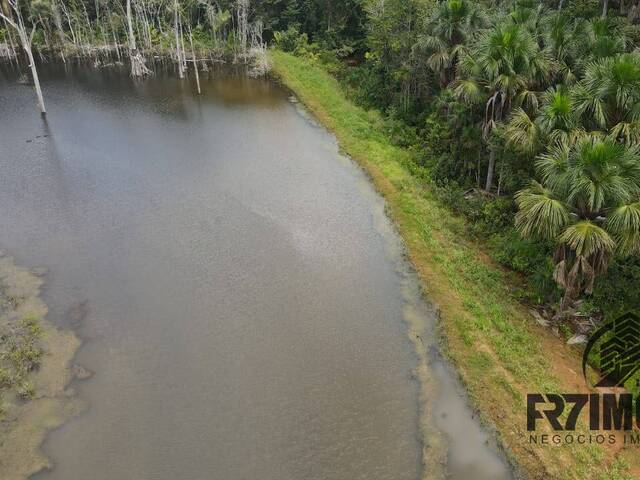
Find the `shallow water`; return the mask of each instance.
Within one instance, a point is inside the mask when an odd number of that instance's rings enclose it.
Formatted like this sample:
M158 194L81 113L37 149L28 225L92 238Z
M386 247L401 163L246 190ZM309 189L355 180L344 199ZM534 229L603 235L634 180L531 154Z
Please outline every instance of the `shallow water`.
M267 80L250 80L239 74L217 72L203 79L203 96L193 96L193 85L161 73L144 82L133 82L123 71L48 65L41 73L48 114L45 122L37 113L31 88L14 83L12 71L0 75L0 244L24 264L49 268L46 296L52 322L75 329L84 341L76 361L96 373L93 378L72 385L88 406L86 412L50 434L44 448L55 468L36 477L45 480L176 480L223 479L304 480L417 479L422 475L422 438L444 463L427 460L426 473L436 478L509 479L509 471L473 418L451 372L433 347L433 316L402 256L402 247L383 212L383 204L356 166L340 155L333 136L315 124L280 88ZM429 350L428 385L417 383L413 370L419 362L407 329L427 335L425 346ZM429 397L419 402L421 391Z

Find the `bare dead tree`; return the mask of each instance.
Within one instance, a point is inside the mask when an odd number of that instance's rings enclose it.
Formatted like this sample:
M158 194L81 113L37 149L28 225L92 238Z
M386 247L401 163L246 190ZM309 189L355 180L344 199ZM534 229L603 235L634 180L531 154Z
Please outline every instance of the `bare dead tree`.
M237 37L241 55L246 55L249 30L248 20L249 8L249 0L237 0L236 10L237 22Z
M181 38L180 17L178 0L174 0L174 32L176 48L176 58L178 65L178 74L180 79L184 78L185 74L185 69L184 52L182 46Z
M198 67L197 61L194 48L192 33L190 22L189 23L189 39L191 48L192 60L194 68L196 79L198 94L201 94L201 89L199 76Z
M249 75L253 77L257 77L264 76L270 70L270 66L266 46L263 40L263 26L262 21L259 20L250 25L250 43L249 56L251 64Z
M131 68L131 77L141 77L149 74L152 72L146 66L144 57L142 55L138 50L136 44L135 36L133 28L133 24L131 6L131 0L127 0L126 5L126 12L128 28L129 45Z
M56 1L52 1L51 6L52 15L54 24L55 25L61 47L61 58L64 64L66 61L64 53L64 45L66 42L66 36L62 24L62 20L59 8Z
M0 8L0 15L8 25L17 31L21 44L27 56L38 101L38 106L42 114L46 114L46 110L40 84L37 70L32 51L32 43L38 22L33 22L31 32L28 32L19 5L18 0L6 0L10 8L10 12L3 12ZM15 18L10 18L11 15Z

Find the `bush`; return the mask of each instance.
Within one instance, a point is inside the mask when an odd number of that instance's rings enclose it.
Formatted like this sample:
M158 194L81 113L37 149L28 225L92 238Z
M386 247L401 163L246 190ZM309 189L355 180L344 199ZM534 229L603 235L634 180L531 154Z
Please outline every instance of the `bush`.
M13 375L11 373L8 369L0 367L0 389L5 388L11 387L14 381Z
M388 97L383 77L376 71L372 65L367 62L363 64L355 66L349 66L342 63L340 68L335 72L331 72L336 75L347 92L349 99L365 109L373 109L384 110L388 102Z
M440 201L452 209L455 213L464 215L469 221L469 232L478 237L487 238L494 234L501 232L512 227L516 206L510 197L491 198L476 194L465 196L465 190L453 181L442 180L442 184L434 187L436 194Z
M10 350L9 357L13 363L17 371L24 372L29 372L39 367L40 365L43 352L41 348L32 342L27 341L20 345L16 345Z
M24 381L26 382L21 383L16 392L19 398L23 400L28 400L32 399L35 395L35 388L33 384L28 381Z
M629 259L617 259L612 262L609 267L606 274L598 278L595 283L594 292L591 301L601 307L605 319L613 319L629 311L640 312L640 291L637 287L640 283L640 259Z
M528 288L516 293L519 298L529 303L540 304L558 301L561 293L553 279L553 273L554 267L551 255L552 246L522 238L515 229L511 228L503 232L492 236L490 240L490 251L491 257L502 265L524 275L526 279Z
M477 172L479 155L482 160L486 157L484 145L475 127L466 123L471 115L464 106L452 100L447 101L447 95L441 95L439 109L428 116L425 121L422 136L424 147L424 162L431 169L433 181L440 184L447 179L457 179L460 184L469 187L475 186L478 179L477 175L483 176L485 170L481 164L481 172Z
M318 49L314 46L309 44L307 33L300 33L297 27L291 26L285 31L278 31L274 32L274 39L276 47L283 51L292 53L298 56L303 56L310 52Z
M418 144L420 140L417 133L417 129L408 125L405 121L399 118L395 108L391 108L388 113L388 116L385 122L385 128L387 133L393 144L403 147L409 147Z

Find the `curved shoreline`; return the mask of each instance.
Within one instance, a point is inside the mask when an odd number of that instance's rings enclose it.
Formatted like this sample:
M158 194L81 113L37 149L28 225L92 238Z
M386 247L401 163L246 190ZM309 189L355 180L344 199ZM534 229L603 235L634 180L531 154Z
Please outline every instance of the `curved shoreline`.
M5 413L0 424L0 476L3 480L23 480L36 473L51 466L49 459L42 453L41 446L48 432L62 424L81 410L81 404L68 385L74 377L72 361L81 343L73 332L59 329L46 319L48 308L39 295L43 281L37 273L15 264L12 257L2 256L0 260L0 281L4 294L14 300L0 317L0 326L12 330L18 322L25 318L37 318L40 332L37 342L43 353L40 367L29 373L26 378L33 387L32 399L21 400L14 389L3 389Z
M353 165L358 172L364 185L360 190L372 206L375 228L383 239L387 256L395 267L399 278L403 304L402 319L415 361L412 370L412 377L417 382L418 438L421 454L421 480L444 480L448 478L468 478L469 468L473 464L475 478L510 479L516 474L514 465L506 458L496 440L495 429L481 423L455 370L441 353L439 325L439 311L424 294L423 282L411 261L411 252L394 222L394 216L384 195L372 177L369 170L345 154L344 159ZM295 104L297 112L321 128L324 121L317 122L314 111L296 97L299 92L292 88L285 82L284 87L291 93L290 102Z
M366 172L375 188L385 198L388 214L405 245L409 260L417 273L422 288L438 313L437 328L444 352L453 365L481 422L491 431L513 467L517 476L564 479L604 479L616 474L621 478L636 478L640 465L633 449L626 448L615 451L595 446L551 448L530 444L524 427L526 416L526 393L557 391L563 386L581 384L579 357L569 346L538 325L513 295L517 280L512 274L496 266L478 246L464 237L464 221L442 206L430 191L422 170L416 165L412 152L392 144L385 132L374 124L375 116L349 101L338 81L317 62L272 49L270 53L274 76L300 100L323 125L335 135L341 148Z

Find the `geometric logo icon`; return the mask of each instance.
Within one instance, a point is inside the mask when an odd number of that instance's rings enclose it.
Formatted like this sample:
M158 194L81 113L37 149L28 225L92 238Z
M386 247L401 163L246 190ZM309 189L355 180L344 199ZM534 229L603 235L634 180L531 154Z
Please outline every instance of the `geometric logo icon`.
M582 364L583 374L586 381L586 365L589 354L599 340L606 337L599 345L600 367L601 379L594 387L623 387L626 381L633 377L640 369L640 317L632 313L627 313L609 322L608 322L595 331L589 340L584 351Z

